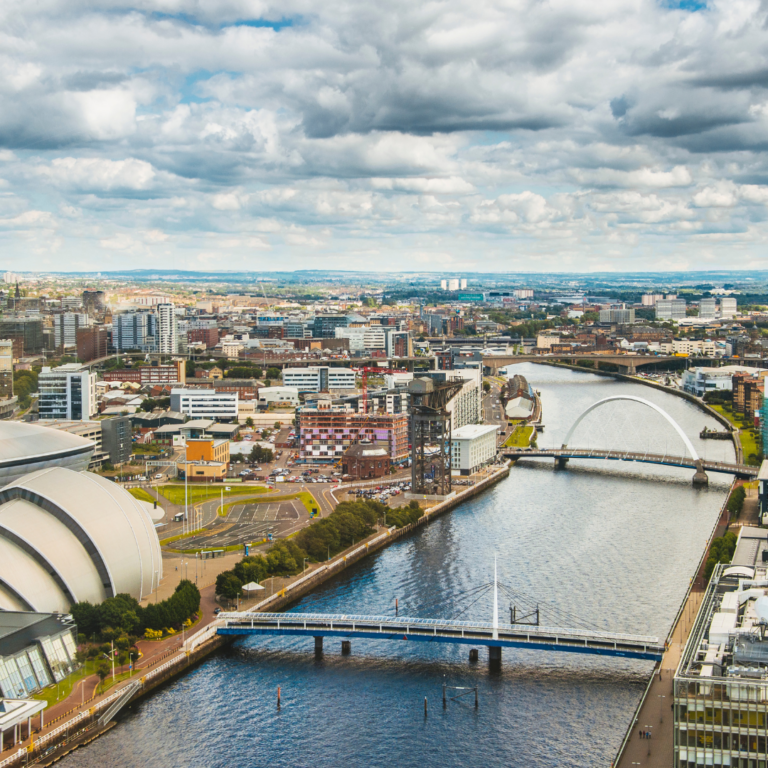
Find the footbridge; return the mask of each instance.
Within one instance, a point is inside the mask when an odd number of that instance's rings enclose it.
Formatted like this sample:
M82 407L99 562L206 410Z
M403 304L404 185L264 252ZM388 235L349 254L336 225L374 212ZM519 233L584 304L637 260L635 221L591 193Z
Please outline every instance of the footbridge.
M535 362L566 362L574 366L580 361L592 361L598 370L601 362L618 367L620 372L629 375L634 375L639 368L650 365L657 365L673 361L680 362L681 358L672 356L641 355L628 353L623 354L615 353L545 353L541 354L487 355L482 357L483 366L488 369L494 374L500 369L518 363Z
M417 618L394 615L384 616L312 613L263 613L256 610L220 614L216 633L226 636L276 635L314 637L316 652L322 652L324 637L342 637L342 650L348 650L352 637L401 642L422 642L488 646L490 661L501 661L502 648L522 648L658 661L664 652L664 643L653 637L597 630L574 614L545 603L541 605L533 599L499 582L494 564L494 580L450 598L450 607L458 613L451 618ZM492 618L490 622L462 619L463 615L484 598L491 598ZM510 623L499 622L499 589L511 600L509 607ZM540 625L542 616L568 622L575 628L562 628ZM470 652L470 658L476 658L476 649Z
M743 479L756 479L759 468L747 465L705 460L695 461L689 457L664 454L594 449L576 449L572 448L550 449L505 449L503 454L506 458L514 460L529 458L553 458L558 466L562 468L569 459L606 460L644 463L686 468L708 472L731 474Z
M624 461L681 467L694 469L693 485L704 485L708 483L707 471L730 474L745 479L752 479L757 476L758 468L753 466L705 459L701 458L690 439L676 421L665 411L654 403L642 398L630 395L618 395L602 399L592 404L581 413L568 431L560 448L542 449L535 447L505 450L503 454L506 458L514 460L528 457L553 458L558 468L564 468L570 459L605 460ZM618 401L636 403L655 412L669 424L682 442L686 451L685 455L644 451L584 448L575 447L570 444L576 430L588 414L605 405Z
M315 637L315 649L322 649L322 638L326 637L379 639L400 642L430 642L488 646L491 660L501 658L501 648L527 648L537 650L567 652L658 661L663 656L664 646L658 638L625 634L519 625L404 617L303 613L260 613L239 612L219 615L223 623L217 630L218 634L232 636L267 635Z

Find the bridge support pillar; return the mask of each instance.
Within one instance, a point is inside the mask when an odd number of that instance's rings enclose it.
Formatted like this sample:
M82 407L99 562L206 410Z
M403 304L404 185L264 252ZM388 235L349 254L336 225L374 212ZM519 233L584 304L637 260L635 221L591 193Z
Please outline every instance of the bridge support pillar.
M322 655L323 651L323 636L314 636L314 647L316 655Z
M479 654L478 649L472 648L469 652L469 661L472 662L477 662L479 658Z
M692 479L693 486L708 486L708 477L703 467L703 462L700 460L695 461L696 471Z
M502 658L502 648L499 646L489 646L489 662L493 665L500 665Z
M556 469L566 469L568 461L568 458L560 457L555 458L555 465Z
M349 655L351 652L351 641L343 640L341 644L342 655Z

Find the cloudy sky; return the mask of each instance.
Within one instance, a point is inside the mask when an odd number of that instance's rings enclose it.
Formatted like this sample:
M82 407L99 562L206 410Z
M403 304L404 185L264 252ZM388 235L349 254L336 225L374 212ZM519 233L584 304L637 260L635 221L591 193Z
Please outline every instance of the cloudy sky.
M536 271L768 269L768 2L764 0L607 0L384 0L282 0L137 0L3 0L0 9L0 269L104 270L133 267L252 269L532 270Z

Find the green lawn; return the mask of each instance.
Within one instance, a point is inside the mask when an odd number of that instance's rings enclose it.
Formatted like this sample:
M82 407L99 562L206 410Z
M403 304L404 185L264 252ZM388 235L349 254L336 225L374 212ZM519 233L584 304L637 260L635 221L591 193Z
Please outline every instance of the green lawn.
M255 494L267 492L268 488L256 486L247 486L233 487L227 492L226 485L218 484L214 485L208 484L203 485L190 483L188 487L189 503L192 504L207 500L221 497L223 488L223 495L227 497L246 494ZM159 486L157 491L172 503L178 505L185 504L185 486L181 484Z
M83 678L95 673L97 661L93 660L87 660L81 669L76 671L58 683L58 686L54 684L33 695L33 699L44 701L51 707L59 701L64 699L69 696L74 686Z
M711 405L711 407L726 418L732 424L739 429L739 436L742 447L744 457L744 461L748 464L753 463L757 463L754 459L750 463L750 455L759 456L762 448L758 436L751 434L750 430L754 429L752 424L740 414L734 414L731 408L728 408L721 405Z
M145 502L154 503L156 499L150 495L147 491L141 488L133 488L129 489L129 493L137 499Z
M503 447L514 448L519 448L528 447L534 432L534 427L530 426L523 427L519 426L515 427L505 442Z

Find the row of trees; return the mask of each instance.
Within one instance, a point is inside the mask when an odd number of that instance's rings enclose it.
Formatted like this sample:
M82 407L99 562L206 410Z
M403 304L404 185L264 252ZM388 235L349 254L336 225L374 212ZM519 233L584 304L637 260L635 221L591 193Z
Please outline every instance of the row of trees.
M731 520L735 520L739 518L743 509L744 502L746 498L746 492L743 486L739 485L730 495L727 504L727 508Z
M727 564L731 562L737 543L737 537L734 533L729 531L724 536L715 538L712 543L705 565L705 579L709 580L715 567L719 563Z
M305 559L316 562L325 560L372 534L376 523L380 520L399 528L419 519L424 514L415 500L405 507L390 509L376 500L342 501L329 516L318 520L302 530L293 538L280 541L274 544L265 556L257 555L244 557L233 569L219 574L216 583L216 593L233 600L239 595L243 586L253 581L258 582L272 576L289 576L297 573L303 569Z
M73 605L70 610L80 632L88 636L97 636L106 640L114 639L122 635L134 635L143 634L147 629L158 630L174 627L179 627L198 612L200 607L200 593L196 585L188 580L182 580L177 586L173 595L165 600L143 607L130 595L122 593L95 605L87 601L79 602Z

